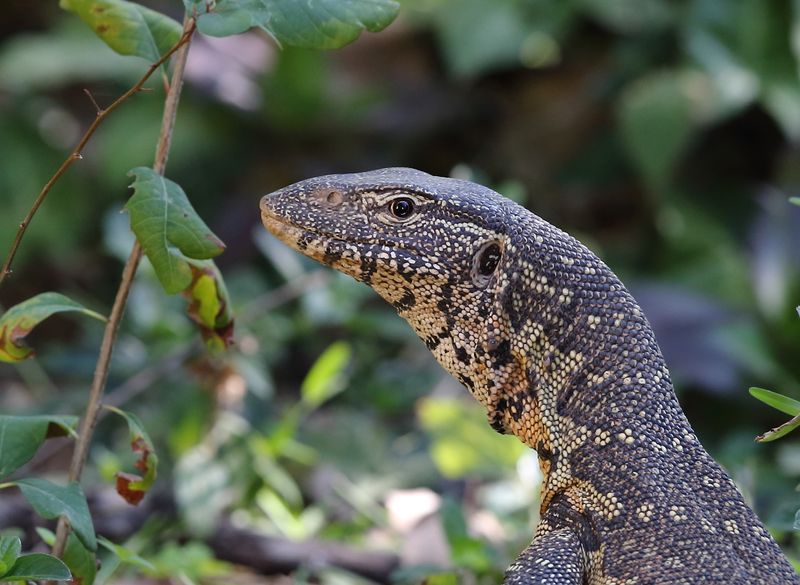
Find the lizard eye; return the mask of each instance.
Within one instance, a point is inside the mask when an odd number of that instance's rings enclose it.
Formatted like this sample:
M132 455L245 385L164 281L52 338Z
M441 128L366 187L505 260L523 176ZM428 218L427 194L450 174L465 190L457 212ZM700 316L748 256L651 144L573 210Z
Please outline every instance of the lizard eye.
M414 207L414 203L410 198L404 197L400 197L390 202L390 212L396 217L402 219L406 219L413 213Z

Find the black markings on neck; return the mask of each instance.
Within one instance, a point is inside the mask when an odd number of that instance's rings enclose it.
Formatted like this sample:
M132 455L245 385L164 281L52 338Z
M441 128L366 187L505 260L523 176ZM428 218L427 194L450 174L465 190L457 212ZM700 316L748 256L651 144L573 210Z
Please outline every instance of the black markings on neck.
M411 289L406 289L403 295L399 300L394 302L393 306L400 312L407 310L412 307L416 304L416 298L414 294Z
M370 284L373 276L377 270L377 260L366 256L362 254L360 264L360 278L365 284Z

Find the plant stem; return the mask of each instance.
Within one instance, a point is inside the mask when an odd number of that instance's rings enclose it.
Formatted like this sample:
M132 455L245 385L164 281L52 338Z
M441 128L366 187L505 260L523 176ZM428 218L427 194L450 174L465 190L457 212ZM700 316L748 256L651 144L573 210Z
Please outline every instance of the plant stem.
M73 455L69 472L69 482L79 481L86 462L93 433L102 404L102 399L108 376L110 362L119 327L131 288L142 254L141 247L137 239L134 243L125 266L109 319L106 325L94 374L88 402ZM157 145L153 169L161 175L165 171L183 81L183 77L190 44L196 22L194 18L187 15L184 19L182 38L170 52L177 51L173 72L165 102L162 124ZM62 556L70 530L66 517L61 516L58 523L55 542L51 553L57 556Z
M93 97L89 94L91 100L97 110L96 118L87 129L75 147L43 187L25 217L19 225L14 239L0 272L0 286L12 271L11 267L16 254L27 229L36 213L55 184L74 162L82 159L82 151L98 127L108 116L112 112L133 95L140 91L152 74L176 52L188 44L195 29L195 21L191 20L191 27L184 27L184 31L179 41L156 62L150 65L144 75L128 90L105 109L99 108Z

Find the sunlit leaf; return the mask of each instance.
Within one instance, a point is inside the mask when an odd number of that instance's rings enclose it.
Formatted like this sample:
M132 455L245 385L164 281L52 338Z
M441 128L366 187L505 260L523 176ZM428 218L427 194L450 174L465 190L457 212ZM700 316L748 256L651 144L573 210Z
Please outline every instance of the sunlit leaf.
M21 550L21 542L18 537L8 536L0 536L0 577L8 571L13 566L20 554Z
M183 29L179 23L165 15L139 4L122 0L60 0L61 7L74 12L91 27L95 34L117 53L142 57L152 62L158 61L180 38Z
M118 493L129 503L137 506L156 479L158 459L152 441L138 417L133 414L111 406L105 406L104 408L124 418L128 424L131 449L138 457L134 465L142 475L120 472L116 473L116 488Z
M800 402L787 396L765 389L756 387L750 387L749 392L753 397L782 412L791 416L797 416L800 412Z
M33 350L20 343L31 331L36 325L54 314L64 312L78 312L100 320L105 321L105 317L84 307L78 303L59 293L48 292L39 294L8 309L0 319L0 361L12 362L19 361L30 357L34 354Z
M432 436L431 455L442 474L448 477L462 477L467 474L497 470L499 466L512 466L526 450L525 446L513 437L498 434L487 424L485 410L476 403L464 402L459 400L434 397L427 397L419 401L417 415L422 426Z
M792 197L788 200L792 203L796 205L800 206L800 197ZM800 313L800 308L799 311Z
M70 572L66 565L59 559L51 555L39 553L32 553L19 556L16 560L15 564L4 574L0 576L3 582L14 581L54 580L65 581L72 579Z
M130 212L131 227L167 293L174 294L186 289L192 282L192 270L186 258L207 259L221 254L225 247L196 213L180 186L146 167L137 167L128 173L136 177L132 185L135 192L124 207Z
M346 382L344 371L350 359L351 351L350 347L347 343L340 341L330 345L317 360L308 373L301 386L301 396L304 403L314 409L343 390Z
M199 327L204 340L210 349L218 351L223 350L233 343L233 316L230 299L222 275L212 260L188 260L192 275L191 284L181 293L189 300L188 315Z
M45 519L53 519L62 515L66 516L74 532L85 546L92 551L96 550L97 545L92 521L83 491L77 482L72 482L67 486L61 486L40 478L30 478L15 481L10 484L18 486L27 500L38 514Z
M79 418L72 416L44 415L34 416L20 416L0 415L0 479L7 476L31 459L46 438L66 434L75 435L74 429L77 425Z
M307 48L324 49L338 48L355 40L363 31L378 32L390 24L397 15L399 4L393 0L305 0L301 2L294 0L217 0L210 11L206 12L205 4L194 0L184 0L187 10L199 12L198 27L202 32L214 36L226 36L236 34L255 26L260 26L283 44Z

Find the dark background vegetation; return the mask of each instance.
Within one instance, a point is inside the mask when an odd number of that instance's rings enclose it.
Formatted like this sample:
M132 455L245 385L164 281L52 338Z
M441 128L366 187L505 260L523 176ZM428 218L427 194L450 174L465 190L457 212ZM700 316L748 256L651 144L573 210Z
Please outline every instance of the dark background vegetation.
M752 437L781 422L781 415L747 396L748 386L763 386L797 397L800 374L800 254L800 208L787 203L800 184L799 7L788 0L502 0L405 0L396 23L335 53L280 49L259 31L225 39L196 38L191 54L167 175L182 185L198 211L229 247L218 260L237 310L237 345L223 357L204 354L180 298L165 296L146 264L135 285L112 366L108 399L138 413L160 447L160 479L143 506L153 514L104 528L156 563L163 577L234 579L213 557L232 558L209 534L219 518L257 535L311 542L312 551L333 541L358 551L390 550L402 557L400 576L414 582L414 564L445 579L454 567L463 581L492 583L531 537L537 509L535 458L515 443L491 432L476 402L438 367L410 329L367 288L308 262L271 239L259 224L258 198L271 190L313 175L400 165L475 180L497 189L585 242L619 274L642 304L667 358L681 402L704 445L722 462L790 555L798 559L794 522L800 449L793 435L775 443L755 444ZM55 2L11 1L0 20L0 249L4 255L18 223L36 194L95 115L84 89L107 105L142 73L147 63L115 55L72 15L60 11ZM128 195L128 169L151 163L163 104L156 77L150 93L138 94L110 117L37 215L0 299L6 307L44 290L57 290L103 312L111 303L131 237L121 209ZM103 326L70 318L53 318L31 337L38 360L0 368L0 412L79 412L83 407ZM126 460L125 431L102 421L84 484L99 516L129 517L104 486ZM68 462L68 446L54 443L33 465L39 474L59 476ZM0 521L24 523L23 504L2 493ZM322 570L325 583L361 583L349 572ZM180 18L180 3L150 2L151 6ZM423 517L444 502L438 513L409 527L397 519Z

